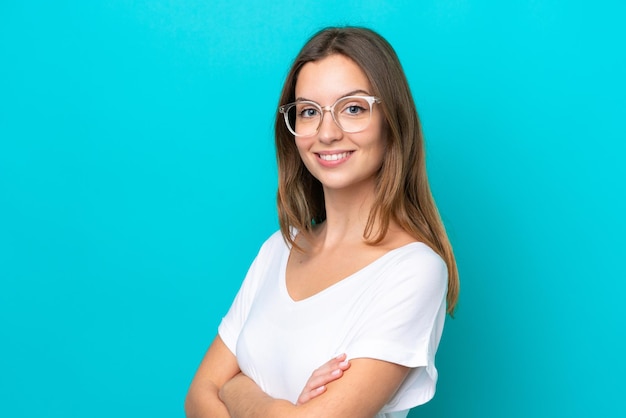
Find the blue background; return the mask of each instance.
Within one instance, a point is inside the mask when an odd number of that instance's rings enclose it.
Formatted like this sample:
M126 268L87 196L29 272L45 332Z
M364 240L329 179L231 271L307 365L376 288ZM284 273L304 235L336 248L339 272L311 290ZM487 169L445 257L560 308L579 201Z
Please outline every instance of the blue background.
M457 254L463 288L456 319L448 320L438 358L440 381L435 400L410 414L415 417L553 417L624 416L625 335L622 300L626 290L624 268L624 168L626 107L625 6L619 1L344 1L93 1L1 1L0 12L0 415L8 417L182 417L185 389L259 246L277 227L275 208L276 173L272 137L272 122L282 81L295 54L310 35L327 24L371 25L394 45L406 70L424 126L431 184Z

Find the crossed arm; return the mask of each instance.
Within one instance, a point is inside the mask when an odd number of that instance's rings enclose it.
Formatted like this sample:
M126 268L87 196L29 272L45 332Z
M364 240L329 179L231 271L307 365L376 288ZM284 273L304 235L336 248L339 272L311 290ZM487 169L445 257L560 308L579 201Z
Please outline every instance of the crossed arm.
M333 359L315 371L307 383L296 405L284 400L275 399L267 395L249 378L240 372L236 359L218 335L209 348L192 382L185 403L185 410L189 418L198 418L211 417L222 418L293 417L297 418L320 417L371 417L377 414L393 395L408 373L408 368L392 363L371 359L354 359L349 362L344 362L345 358Z

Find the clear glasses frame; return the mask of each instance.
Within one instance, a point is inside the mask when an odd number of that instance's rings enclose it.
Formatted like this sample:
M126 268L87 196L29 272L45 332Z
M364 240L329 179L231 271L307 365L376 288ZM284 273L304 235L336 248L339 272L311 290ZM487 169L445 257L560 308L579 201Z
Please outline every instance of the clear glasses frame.
M318 133L324 117L325 111L330 113L336 125L346 133L358 133L368 128L371 119L373 104L382 102L380 98L373 96L368 96L355 95L351 96L345 96L340 98L333 104L329 106L322 106L316 102L307 100L302 100L279 106L279 112L283 114L285 123L288 129L294 136L303 137L313 136ZM336 105L340 103L357 99L364 100L368 103L369 107L368 117L366 121L362 120L358 129L346 129L341 123L335 112ZM295 106L309 105L316 109L319 113L319 120L316 129L310 133L301 134L297 133L290 120L289 113Z

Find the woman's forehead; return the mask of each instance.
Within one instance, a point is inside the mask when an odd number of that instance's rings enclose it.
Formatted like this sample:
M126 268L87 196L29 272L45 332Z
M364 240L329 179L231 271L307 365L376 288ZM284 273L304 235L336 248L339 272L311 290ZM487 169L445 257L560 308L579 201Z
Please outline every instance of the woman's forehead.
M303 65L298 75L295 87L295 97L305 99L317 101L331 102L341 97L358 92L361 94L371 94L371 86L365 72L351 59L342 55L336 54L325 57L320 60L309 62Z

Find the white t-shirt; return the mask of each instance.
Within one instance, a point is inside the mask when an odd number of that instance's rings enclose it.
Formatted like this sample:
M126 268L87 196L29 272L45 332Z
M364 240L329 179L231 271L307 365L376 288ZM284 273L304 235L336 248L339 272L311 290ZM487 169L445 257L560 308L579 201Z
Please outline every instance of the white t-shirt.
M360 270L315 295L300 301L294 301L288 294L285 281L285 272L290 250L279 231L264 243L252 265L229 311L219 326L219 334L226 345L236 356L240 369L270 396L295 402L312 372L334 356L345 352L349 358L372 358L399 364L412 368L404 382L377 417L405 417L410 408L425 403L433 397L438 376L434 361L445 319L447 283L447 268L441 257L425 244L414 242L389 252Z

